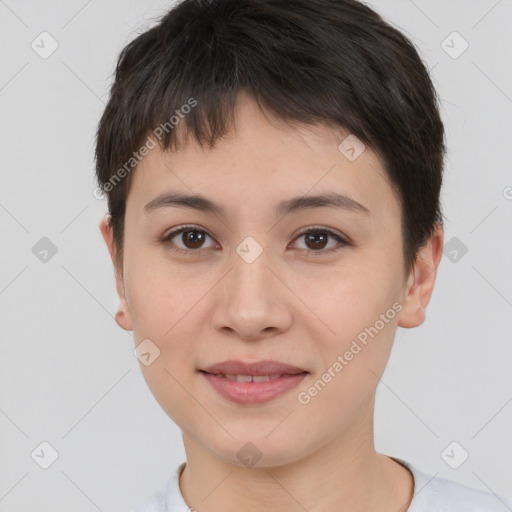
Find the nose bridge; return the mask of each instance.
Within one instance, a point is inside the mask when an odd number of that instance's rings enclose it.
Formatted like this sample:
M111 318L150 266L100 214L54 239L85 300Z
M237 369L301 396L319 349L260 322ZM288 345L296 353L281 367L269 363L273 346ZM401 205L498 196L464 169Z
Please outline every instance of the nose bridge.
M272 267L268 252L251 240L245 240L236 249L236 254L233 253L231 270L226 276L215 319L217 329L236 331L240 337L249 338L257 338L271 331L281 331L287 328L291 317L282 292L279 287L275 277L267 266Z
M267 300L265 296L269 289L268 279L271 274L266 266L270 264L266 251L262 251L259 255L255 253L255 248L243 242L237 249L237 254L233 258L233 269L231 279L231 295L244 302L249 297L253 296L255 300Z

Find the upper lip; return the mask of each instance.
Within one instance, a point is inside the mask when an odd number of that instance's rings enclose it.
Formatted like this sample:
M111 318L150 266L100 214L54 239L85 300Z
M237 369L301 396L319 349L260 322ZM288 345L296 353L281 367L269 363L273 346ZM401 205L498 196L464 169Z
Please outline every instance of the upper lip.
M265 375L286 375L284 374L292 375L307 372L307 371L298 367L276 361L268 360L264 360L248 363L237 360L229 360L220 362L207 367L200 370L211 374L264 376Z

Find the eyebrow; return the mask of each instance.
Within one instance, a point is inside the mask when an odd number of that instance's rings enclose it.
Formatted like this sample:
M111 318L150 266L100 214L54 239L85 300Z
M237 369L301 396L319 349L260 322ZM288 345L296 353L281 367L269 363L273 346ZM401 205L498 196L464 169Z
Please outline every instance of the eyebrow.
M325 207L331 207L346 211L367 215L370 215L370 211L365 206L346 195L331 192L321 193L322 194L295 197L278 203L275 209L276 216L282 216L304 210ZM227 217L227 212L221 205L201 195L192 195L177 193L166 193L152 200L144 206L145 213L149 213L158 209L169 207L184 207L218 215L222 217Z

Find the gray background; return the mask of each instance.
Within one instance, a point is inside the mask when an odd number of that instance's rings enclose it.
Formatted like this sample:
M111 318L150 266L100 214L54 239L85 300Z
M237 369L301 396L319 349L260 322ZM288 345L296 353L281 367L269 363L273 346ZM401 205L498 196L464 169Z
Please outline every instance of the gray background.
M0 227L3 239L0 254L0 511L120 511L130 509L166 483L184 456L179 430L159 407L146 385L134 356L132 335L121 330L113 320L118 304L109 257L97 226L107 205L93 196L93 146L96 127L104 106L118 53L136 34L149 28L172 2L160 0L56 1L0 0L0 132L1 156ZM409 460L423 471L512 497L512 337L512 174L511 170L512 66L512 0L431 1L423 0L380 0L369 3L414 41L430 68L442 101L442 114L446 124L449 150L442 198L446 217L446 247L426 322L417 329L399 329L392 357L378 390L375 425L377 450ZM457 469L450 468L441 455L453 440L469 452L469 459ZM48 469L42 469L30 455L45 440L60 454ZM30 45L45 30L58 42L58 49L44 60ZM43 236L50 239L58 251L44 263L31 250ZM464 46L451 32L456 31L470 44L465 53L453 58ZM458 444L451 454L453 460L461 456Z

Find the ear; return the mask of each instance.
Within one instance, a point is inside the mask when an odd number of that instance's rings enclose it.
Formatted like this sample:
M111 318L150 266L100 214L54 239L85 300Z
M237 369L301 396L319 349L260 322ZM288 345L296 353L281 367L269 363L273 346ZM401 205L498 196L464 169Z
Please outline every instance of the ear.
M442 256L444 237L444 232L442 227L437 223L435 231L425 246L421 248L416 259L416 262L408 278L401 301L403 308L398 318L398 326L408 328L416 327L422 324L425 319L425 311L432 294L437 273L437 269Z
M115 317L116 321L120 327L128 331L133 330L133 323L129 307L126 300L122 268L119 268L116 256L116 250L113 233L113 229L110 223L111 215L106 215L100 222L99 227L112 260L115 274L116 287L120 302L119 309Z

